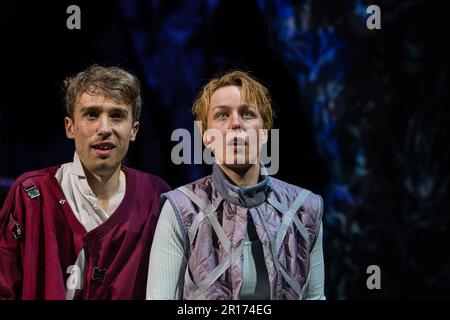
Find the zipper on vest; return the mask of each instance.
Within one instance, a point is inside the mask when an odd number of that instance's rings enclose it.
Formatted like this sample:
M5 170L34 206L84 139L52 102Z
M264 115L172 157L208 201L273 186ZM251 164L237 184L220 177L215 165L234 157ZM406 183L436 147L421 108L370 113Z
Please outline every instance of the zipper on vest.
M277 271L277 280L275 285L273 289L274 293L274 300L278 300L277 297L277 288L278 286L281 282L281 273L278 267L278 264L274 261L278 261L278 258L277 258L273 248L274 248L273 243L272 236L270 233L265 220L264 220L262 215L256 206L255 209L259 217L268 236L269 240L269 250L272 257L274 266Z

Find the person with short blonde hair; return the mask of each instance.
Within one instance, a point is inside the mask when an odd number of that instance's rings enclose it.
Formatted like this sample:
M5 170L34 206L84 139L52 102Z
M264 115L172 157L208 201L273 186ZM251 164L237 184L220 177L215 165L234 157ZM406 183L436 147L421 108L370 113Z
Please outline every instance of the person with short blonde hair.
M207 129L207 117L210 105L211 97L218 89L229 86L237 86L241 88L242 96L243 100L247 103L251 105L257 106L262 118L265 128L269 130L272 129L274 114L270 95L268 89L251 76L250 74L239 70L235 70L214 78L203 87L193 105L192 111L197 121L201 121L203 125L202 129L203 131Z
M210 300L265 299L324 299L324 267L322 247L322 198L308 190L268 176L260 161L261 145L267 143L268 133L273 124L273 112L268 90L247 72L232 71L213 78L202 89L194 103L193 110L196 120L201 121L201 130L205 147L211 149L215 157L212 174L162 195L163 205L156 230L151 252L148 277L147 299L205 299Z

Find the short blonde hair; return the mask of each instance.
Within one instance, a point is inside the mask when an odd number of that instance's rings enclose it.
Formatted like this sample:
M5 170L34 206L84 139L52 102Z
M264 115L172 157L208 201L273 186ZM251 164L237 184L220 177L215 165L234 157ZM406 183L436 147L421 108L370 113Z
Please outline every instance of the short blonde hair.
M237 86L241 88L244 101L248 104L258 108L264 124L264 128L270 130L273 125L273 121L274 113L272 109L272 103L268 89L260 83L248 73L240 70L234 70L217 76L212 79L202 88L193 105L192 111L197 121L202 121L202 132L205 132L207 128L207 119L210 106L211 97L215 91L223 87L230 86Z

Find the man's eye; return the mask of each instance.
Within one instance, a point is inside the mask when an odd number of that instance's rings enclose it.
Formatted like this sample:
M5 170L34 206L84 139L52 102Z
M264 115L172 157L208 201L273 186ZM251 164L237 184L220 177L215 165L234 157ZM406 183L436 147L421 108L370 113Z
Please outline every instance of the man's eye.
M110 116L114 119L121 119L125 118L125 115L122 113L115 113Z
M92 119L97 118L98 114L95 112L86 112L85 115L87 118Z

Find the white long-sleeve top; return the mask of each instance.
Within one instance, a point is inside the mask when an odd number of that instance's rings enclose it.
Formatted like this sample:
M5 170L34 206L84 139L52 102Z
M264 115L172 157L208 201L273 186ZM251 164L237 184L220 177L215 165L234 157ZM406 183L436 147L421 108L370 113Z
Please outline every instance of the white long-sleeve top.
M186 270L188 257L183 235L183 229L170 202L166 201L163 206L155 233L150 256L147 286L147 299L152 300L166 300L181 299L183 290L185 270ZM324 266L322 242L322 223L319 230L318 238L310 256L309 287L307 299L314 300L324 300ZM249 248L244 247L244 251L248 250L248 263L244 263L243 278L244 282L241 291L241 297L244 293L247 299L259 299L261 292L254 292L258 282L253 253ZM247 246L251 246L250 242Z

